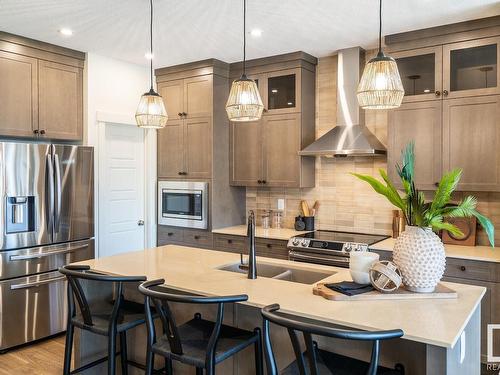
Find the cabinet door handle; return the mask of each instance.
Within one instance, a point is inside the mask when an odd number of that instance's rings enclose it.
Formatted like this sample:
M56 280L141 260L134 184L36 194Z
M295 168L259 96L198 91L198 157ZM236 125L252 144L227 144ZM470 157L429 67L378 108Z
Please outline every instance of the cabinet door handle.
M41 131L40 129L40 134L44 135L46 132L46 131L42 129Z
M168 231L167 236L173 236L174 233L173 232L169 232Z
M449 93L448 90L443 90L443 96L448 96Z
M436 97L440 97L441 93L438 89L436 92L435 90L435 95Z
M439 186L439 182L435 182L434 185L434 186L438 187Z
M234 242L230 239L228 239L227 242L228 244L232 244Z
M182 117L182 112L179 112L178 115L180 117Z
M460 270L462 271L466 271L466 267L462 265L461 267L460 265Z
M272 248L272 244L268 244L270 243L266 244L267 249L268 248Z
M33 130L34 135L35 134L38 134L40 132L38 131L40 130L37 129Z
M258 182L257 180L258 184L262 184L262 180L258 180Z
M201 238L197 235L195 235L194 238L195 240L199 240L197 239Z
M262 183L265 184L268 182L266 180L262 180Z

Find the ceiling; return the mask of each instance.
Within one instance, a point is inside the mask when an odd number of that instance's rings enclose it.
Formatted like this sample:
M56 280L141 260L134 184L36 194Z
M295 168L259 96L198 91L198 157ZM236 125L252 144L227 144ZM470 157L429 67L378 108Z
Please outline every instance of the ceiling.
M0 0L0 28L5 31L83 51L95 53L139 64L149 64L144 55L148 48L149 1L145 0ZM366 48L375 47L378 29L377 21L378 1L374 0L247 0L247 31L257 27L264 32L260 38L251 37L247 38L247 57L254 58L301 50L318 57L327 55L339 49L359 45ZM213 57L229 62L242 60L242 0L154 0L155 8L155 67L166 66ZM500 2L496 0L384 0L383 23L383 34L389 34L500 14ZM62 27L73 29L74 35L66 38L57 32Z

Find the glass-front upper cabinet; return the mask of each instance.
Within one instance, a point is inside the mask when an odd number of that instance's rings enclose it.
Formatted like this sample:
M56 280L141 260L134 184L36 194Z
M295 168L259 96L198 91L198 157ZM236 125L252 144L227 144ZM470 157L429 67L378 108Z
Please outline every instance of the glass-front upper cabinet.
M403 85L405 91L404 102L413 102L440 99L442 94L442 47L431 47L393 53L389 54L396 60Z
M289 69L266 74L266 78L265 97L262 98L267 112L272 114L296 112L300 111L300 69Z
M443 97L454 98L481 95L500 94L500 88L499 84L500 78L500 72L498 68L498 62L500 59L500 37L486 38L472 41L449 44L443 47Z

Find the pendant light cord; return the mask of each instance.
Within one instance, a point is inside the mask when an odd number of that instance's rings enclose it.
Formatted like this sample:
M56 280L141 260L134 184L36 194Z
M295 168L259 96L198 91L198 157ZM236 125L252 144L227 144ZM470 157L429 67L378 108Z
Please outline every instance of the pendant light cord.
M382 0L379 0L379 54L382 50L382 41L381 43L382 35Z
M243 75L247 74L246 73L246 0L243 0L244 9L243 10L244 21L243 26L243 34L244 32L243 39Z
M150 58L151 56L150 63L150 76L151 90L153 90L153 0L150 0Z

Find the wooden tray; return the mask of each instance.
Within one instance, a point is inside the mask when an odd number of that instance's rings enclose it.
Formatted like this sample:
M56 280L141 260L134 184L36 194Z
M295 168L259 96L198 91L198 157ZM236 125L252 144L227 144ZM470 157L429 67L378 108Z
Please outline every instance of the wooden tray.
M458 298L457 292L440 283L437 286L434 292L430 293L417 293L409 291L403 288L401 288L391 293L382 293L376 290L358 295L348 296L330 289L325 286L324 283L318 283L313 289L313 294L317 295L329 300L340 301L374 300L394 300L403 299L407 300L412 299L453 299Z

